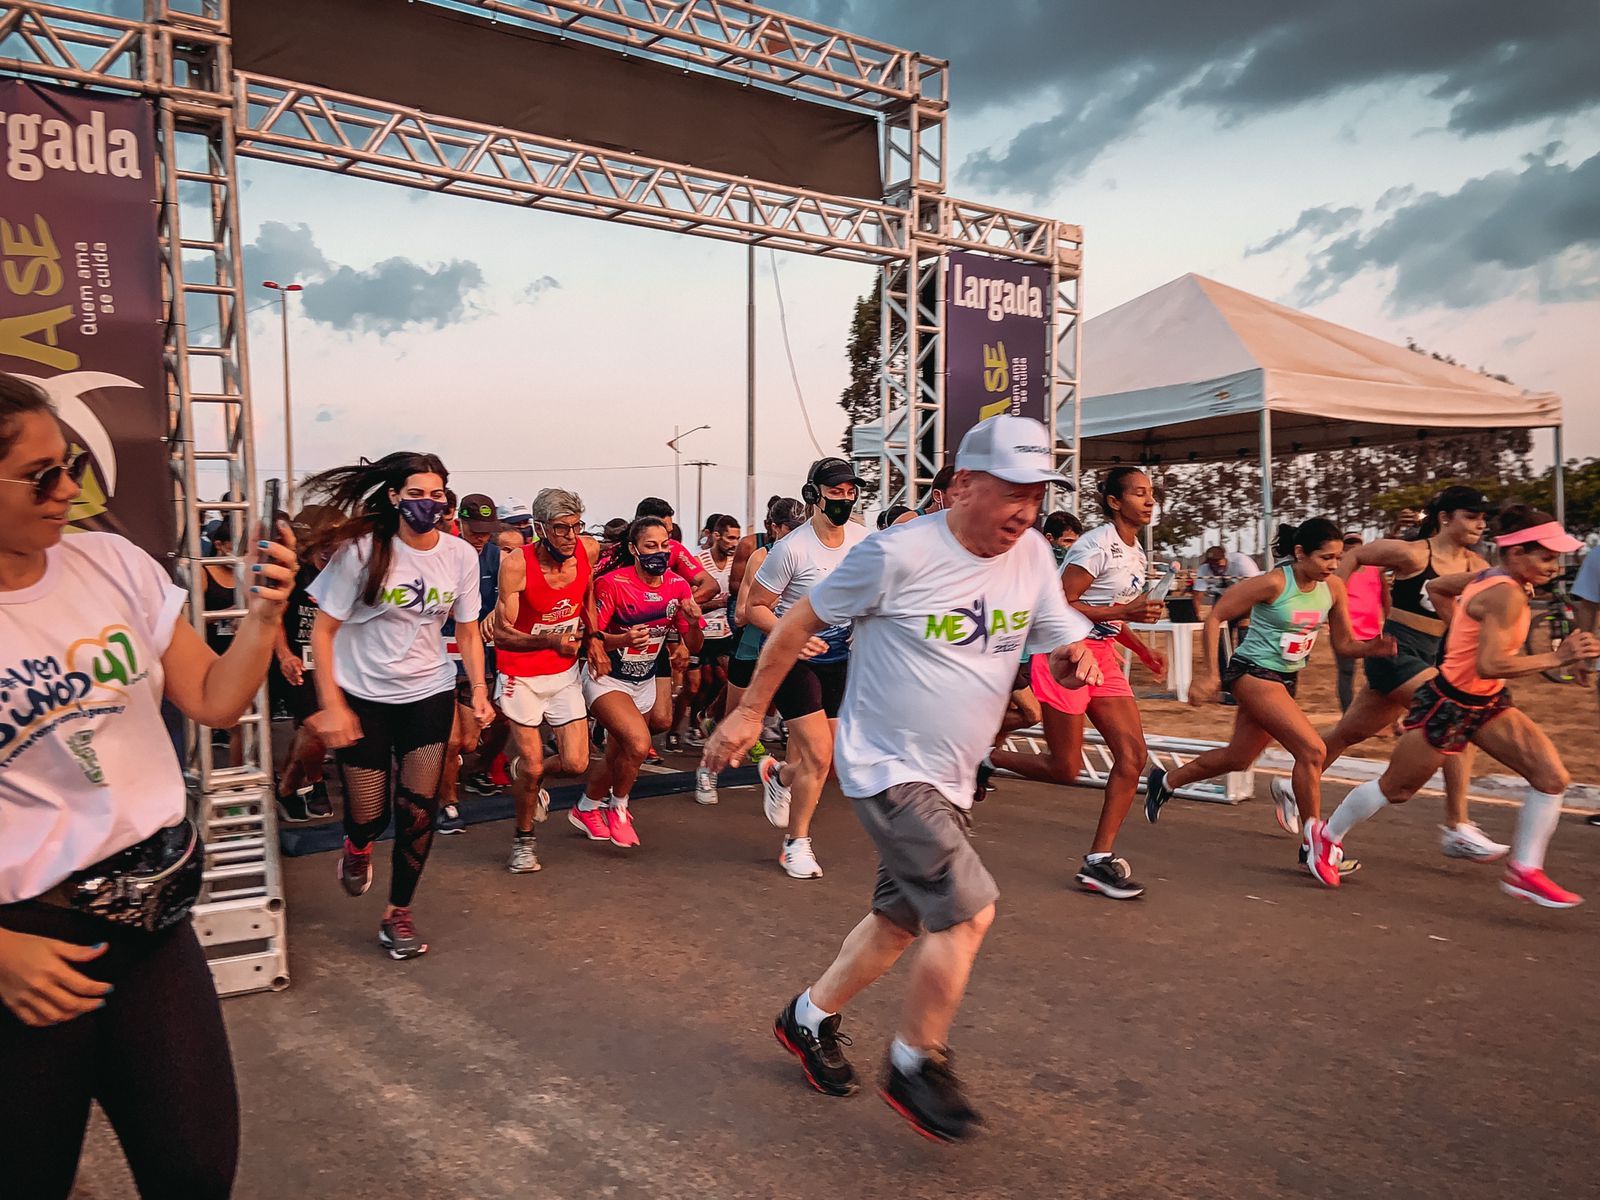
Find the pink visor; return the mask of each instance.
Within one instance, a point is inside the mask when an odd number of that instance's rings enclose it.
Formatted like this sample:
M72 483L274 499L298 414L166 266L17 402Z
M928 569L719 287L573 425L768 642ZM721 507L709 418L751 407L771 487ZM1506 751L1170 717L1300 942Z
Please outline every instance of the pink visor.
M1558 522L1551 521L1543 524L1495 537L1495 544L1501 548L1536 543L1556 553L1571 553L1580 549L1583 543L1565 531Z

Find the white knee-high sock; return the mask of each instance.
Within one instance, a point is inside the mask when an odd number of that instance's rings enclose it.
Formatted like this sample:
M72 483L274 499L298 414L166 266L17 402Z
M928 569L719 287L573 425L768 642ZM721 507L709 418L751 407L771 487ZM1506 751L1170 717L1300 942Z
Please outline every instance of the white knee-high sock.
M1533 870L1542 870L1548 845L1558 825L1563 795L1542 792L1530 787L1518 818L1514 833L1511 859L1516 865Z
M1389 803L1384 797L1377 780L1369 780L1350 791L1327 822L1327 836L1332 840L1341 844L1356 825L1372 817Z

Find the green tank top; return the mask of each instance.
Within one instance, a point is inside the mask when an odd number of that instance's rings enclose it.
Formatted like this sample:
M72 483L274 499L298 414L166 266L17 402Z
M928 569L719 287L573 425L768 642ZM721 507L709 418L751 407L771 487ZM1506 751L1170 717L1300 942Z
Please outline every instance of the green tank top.
M1308 660L1320 626L1332 606L1331 590L1326 582L1320 582L1307 591L1300 590L1290 566L1280 567L1285 577L1285 586L1280 596L1271 602L1252 606L1249 629L1235 654L1261 667L1287 674L1298 672Z

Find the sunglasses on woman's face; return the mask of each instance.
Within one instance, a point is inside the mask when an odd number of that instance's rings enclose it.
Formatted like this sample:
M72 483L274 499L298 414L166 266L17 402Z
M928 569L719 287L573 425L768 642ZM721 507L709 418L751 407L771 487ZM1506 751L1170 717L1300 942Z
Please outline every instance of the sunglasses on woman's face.
M0 482L30 485L33 489L33 501L37 504L47 503L59 487L63 478L69 479L74 486L80 484L89 466L90 456L86 451L80 451L62 463L52 465L21 479L0 477Z

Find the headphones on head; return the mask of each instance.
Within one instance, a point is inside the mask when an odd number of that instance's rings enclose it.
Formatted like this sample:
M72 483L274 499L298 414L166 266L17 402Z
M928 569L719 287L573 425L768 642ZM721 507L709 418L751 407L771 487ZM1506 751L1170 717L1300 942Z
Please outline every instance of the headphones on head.
M820 490L815 481L816 474L819 469L828 459L824 458L816 460L808 471L806 482L801 489L801 498L807 505L814 506L820 505L822 501Z

